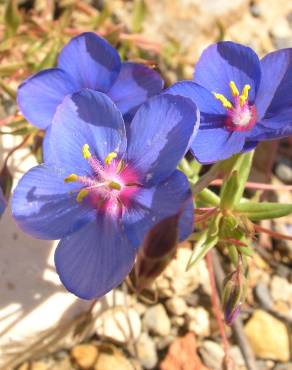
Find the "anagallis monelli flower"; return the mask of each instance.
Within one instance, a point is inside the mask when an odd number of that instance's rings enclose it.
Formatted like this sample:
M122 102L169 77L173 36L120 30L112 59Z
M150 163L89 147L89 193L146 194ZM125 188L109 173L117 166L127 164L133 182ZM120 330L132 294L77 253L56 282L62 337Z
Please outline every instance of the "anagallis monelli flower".
M183 240L192 232L193 210L191 195L187 179L176 167L180 159L186 152L198 126L199 114L193 101L179 96L163 95L152 98L139 108L127 132L120 112L110 98L104 94L90 90L84 90L66 98L58 108L51 127L50 139L46 149L50 151L50 161L31 169L20 181L14 193L12 201L12 213L18 224L24 231L42 239L61 239L55 254L56 268L61 280L67 289L82 298L89 299L102 296L121 282L131 269L138 249L151 228L162 220L183 212L183 222L179 222L179 240Z
M37 73L26 80L20 86L17 93L17 101L21 112L29 122L41 129L45 129L49 127L58 106L67 95L79 91L84 88L91 89L105 93L114 101L122 113L126 122L131 121L138 107L150 97L160 92L163 86L163 82L158 73L147 67L139 64L128 62L122 63L118 53L106 40L93 33L83 33L70 41L62 50L59 56L57 68L50 68Z
M198 134L192 144L191 148L198 161L202 163L209 163L225 159L237 153L253 149L259 141L281 138L292 134L292 49L284 49L270 53L260 60L253 50L248 47L231 42L220 42L207 48L203 53L195 67L194 81L180 81L165 91L169 94L177 94L188 97L196 102L201 114L201 122Z

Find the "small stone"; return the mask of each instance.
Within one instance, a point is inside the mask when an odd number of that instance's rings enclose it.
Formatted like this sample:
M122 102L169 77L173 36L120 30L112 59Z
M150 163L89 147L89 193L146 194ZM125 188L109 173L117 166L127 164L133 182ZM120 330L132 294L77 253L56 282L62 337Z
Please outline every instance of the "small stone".
M144 316L143 321L145 328L151 332L155 333L155 334L163 336L167 336L170 332L171 326L170 320L164 307L162 304L158 304L149 308L146 312Z
M147 369L151 369L155 367L158 361L158 358L155 343L151 337L146 333L142 333L136 344L137 351L137 355L142 365Z
M255 294L258 299L266 309L270 309L273 307L273 303L271 298L270 295L269 288L268 290L267 284L261 282L257 284L255 288Z
M73 366L68 355L57 362L52 366L54 367L50 367L50 370L72 370L73 368Z
M112 370L116 369L121 370L134 370L134 367L132 365L123 354L122 352L118 350L115 346L108 344L103 344L99 346L98 347L98 357L94 367L94 370Z
M160 370L176 370L180 369L185 370L208 370L202 363L197 353L197 345L195 337L193 333L187 333L184 337L176 339L171 345L165 358L160 365Z
M31 363L27 362L23 363L17 370L48 370L48 365L42 361L36 361Z
M171 318L171 324L176 327L180 327L184 326L185 322L185 321L184 317L179 316L175 316Z
M273 370L292 370L292 364L290 361L289 363L281 364L277 364Z
M166 337L156 337L155 339L155 343L158 350L161 351L165 350L176 338L176 336L171 334Z
M186 270L187 265L192 254L191 250L187 248L179 248L175 259L173 259L163 273L156 279L156 285L159 295L163 297L171 297L176 296L184 297L192 292L201 285L205 293L210 294L210 288L208 271L204 260L201 260L195 267L191 268L187 271Z
M37 362L32 362L32 363L29 369L32 370L48 370L48 367L44 362L40 361L35 361Z
M292 182L292 165L290 161L285 161L283 160L277 164L275 170L276 175L277 175L280 180L287 184L291 184ZM291 36L291 41L292 39L292 34Z
M251 14L255 17L257 18L261 16L262 12L262 10L260 6L260 4L254 3L252 3L250 7Z
M166 309L167 307L168 311L174 315L180 316L184 314L185 313L187 309L187 304L186 306L185 300L179 297L175 297L168 299L165 304L166 304Z
M272 298L275 302L280 301L282 301L291 305L292 307L292 284L287 281L287 279L282 278L278 276L274 276L271 281L271 292Z
M98 352L96 346L95 346L91 344L79 344L81 345L76 345L71 351L71 356L72 358L81 369L87 369L92 368L97 358Z
M217 343L209 340L205 340L202 344L199 350L200 353L206 366L213 370L221 370L222 368L222 363L224 356L224 351L222 347Z
M244 330L256 355L260 358L286 362L289 360L289 341L287 329L283 323L264 311L262 310L255 310L252 316L245 326Z
M187 314L189 317L188 327L189 331L193 332L199 336L204 337L209 336L210 334L210 319L208 311L202 307L199 307L195 308L189 308Z
M241 368L245 367L245 361L241 351L239 347L237 346L232 346L229 351L230 355L234 362L237 366L237 367Z
M141 333L141 322L140 317L136 310L132 308L126 309L122 307L117 307L108 310L98 317L95 323L95 329L98 336L110 339L120 343L126 343L130 340L128 339L137 340Z

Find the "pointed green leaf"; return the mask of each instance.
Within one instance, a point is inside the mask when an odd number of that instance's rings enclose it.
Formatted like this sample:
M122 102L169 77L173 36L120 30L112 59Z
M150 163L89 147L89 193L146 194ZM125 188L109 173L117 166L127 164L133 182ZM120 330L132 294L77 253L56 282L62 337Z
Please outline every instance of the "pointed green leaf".
M203 235L203 236L196 244L187 266L187 270L188 270L192 267L193 267L206 255L208 251L214 247L217 244L218 240L218 236L215 236L207 237L207 235Z
M222 208L229 209L233 209L241 200L250 171L251 168L254 151L252 151L247 153L234 156L227 160L225 164L225 168L227 168L229 164L233 166L229 173L231 173L228 178L226 182L224 182L221 191L221 204ZM230 163L227 162L230 161Z
M285 204L265 202L259 203L252 202L246 201L246 202L238 204L234 210L247 217L253 221L276 218L286 216L292 213L292 204Z

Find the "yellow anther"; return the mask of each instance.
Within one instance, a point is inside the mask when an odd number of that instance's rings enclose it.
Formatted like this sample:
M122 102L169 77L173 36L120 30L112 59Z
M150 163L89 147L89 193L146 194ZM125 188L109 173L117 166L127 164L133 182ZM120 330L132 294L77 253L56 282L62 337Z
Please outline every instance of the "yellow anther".
M78 176L77 175L73 173L74 174L71 174L64 179L64 182L68 183L70 182L74 182L78 180Z
M89 191L85 189L81 189L78 194L76 198L77 202L82 202L84 198L88 195Z
M242 93L240 97L240 104L242 107L248 98L248 94L250 89L251 88L249 84L248 84L244 85L244 86L242 90Z
M83 145L82 150L82 154L85 159L87 159L91 157L91 154L89 149L89 145L88 144L84 144L86 145Z
M112 161L113 159L117 157L117 153L115 152L110 152L105 158L105 164L109 165Z
M111 181L108 186L112 189L119 190L121 190L121 185L118 183L114 181Z
M234 81L230 81L229 85L233 96L236 97L234 96L239 96L239 91Z
M232 108L232 105L230 101L222 94L217 93L213 92L214 95L216 99L218 99L222 104L225 108Z

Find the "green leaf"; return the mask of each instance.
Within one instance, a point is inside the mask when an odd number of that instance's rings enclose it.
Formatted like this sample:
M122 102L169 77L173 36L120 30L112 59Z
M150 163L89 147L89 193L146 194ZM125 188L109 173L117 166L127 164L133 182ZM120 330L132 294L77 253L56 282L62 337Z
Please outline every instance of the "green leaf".
M17 30L20 23L20 17L19 12L17 6L17 0L7 0L7 3L4 16L4 20L6 27L5 33L7 37L10 37L15 35Z
M292 213L292 204L285 204L265 202L259 203L245 201L244 203L240 203L235 207L235 211L249 218L250 220L255 221L260 220L277 218L281 217L286 216Z
M189 261L186 269L188 270L192 267L193 267L206 255L208 251L214 247L217 244L218 240L218 236L208 236L207 233L203 233L202 236L197 242L195 246L192 254Z
M224 182L221 191L221 207L224 209L233 209L241 200L250 171L251 168L254 151L252 151L247 153L234 156L225 162L224 166L225 170L229 167L230 168L229 172L230 174L226 182Z

